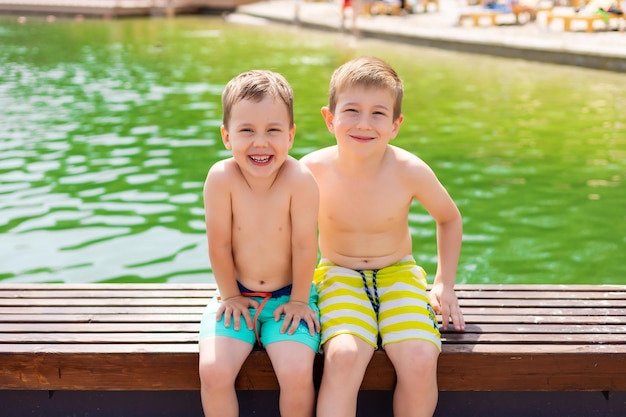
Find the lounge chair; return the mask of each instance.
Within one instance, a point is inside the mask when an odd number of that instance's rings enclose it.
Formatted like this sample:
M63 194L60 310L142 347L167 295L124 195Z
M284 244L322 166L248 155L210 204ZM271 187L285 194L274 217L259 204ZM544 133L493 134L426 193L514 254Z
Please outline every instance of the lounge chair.
M589 0L583 7L578 9L572 8L564 8L556 9L546 15L546 24L548 28L552 28L552 25L555 20L561 20L563 23L563 31L573 31L572 22L583 22L586 26L586 32L593 32L596 28L601 27L606 30L612 28L614 23L618 24L625 18L623 9L621 9L619 0Z
M429 7L431 4L436 12L440 11L439 0L406 0L406 9L402 9L399 0L378 0L369 4L369 14L366 9L366 14L377 15L392 15L397 16L409 13L417 13L421 10L424 14L429 11Z
M483 0L482 4L476 6L472 6L462 9L458 19L458 26L462 26L465 19L471 19L474 26L479 26L481 22L486 20L492 25L497 25L503 21L500 17L505 16L514 18L514 24L520 24L529 22L535 20L537 11L551 9L552 3L550 2L548 6L540 5L539 0L508 0L504 2L489 0Z

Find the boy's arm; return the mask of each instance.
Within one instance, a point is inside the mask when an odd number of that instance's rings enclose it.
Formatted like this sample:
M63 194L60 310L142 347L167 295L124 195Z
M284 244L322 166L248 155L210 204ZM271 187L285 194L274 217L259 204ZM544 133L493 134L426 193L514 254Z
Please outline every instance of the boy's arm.
M302 166L299 179L294 192L291 205L292 239L292 290L289 302L277 314L278 318L280 313L285 314L285 323L283 331L288 331L291 335L297 328L301 320L306 320L311 334L319 330L319 324L316 313L309 306L309 300L312 280L317 261L318 246L317 241L317 221L319 202L319 191L315 180L306 167Z
M239 329L242 315L248 328L252 328L252 321L249 311L249 307L256 307L255 301L247 297L242 296L237 285L234 262L232 254L232 212L230 192L228 186L228 176L226 172L226 168L223 163L218 163L208 173L203 189L206 229L211 266L219 290L222 303L217 312L217 321L224 315L224 326L229 327L232 316L234 329Z
M462 221L460 213L457 215L442 221L437 221L437 236L438 266L431 292L430 300L434 310L441 315L443 329L447 328L451 320L455 330L460 331L464 330L465 326L464 319L454 290L462 237Z
M462 239L462 219L459 210L446 190L429 167L423 166L420 173L420 191L416 197L437 223L437 242L438 264L434 282L430 294L430 301L436 313L440 314L442 318L442 327L447 328L451 320L456 331L462 331L465 327L464 319L454 289Z

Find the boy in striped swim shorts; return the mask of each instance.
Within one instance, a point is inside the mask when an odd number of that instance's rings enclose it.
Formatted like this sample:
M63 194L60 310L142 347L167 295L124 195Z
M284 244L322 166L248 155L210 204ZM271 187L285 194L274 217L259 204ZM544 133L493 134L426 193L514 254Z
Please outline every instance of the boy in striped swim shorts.
M375 350L380 346L385 350L396 372L397 380L393 402L393 416L433 416L438 397L436 371L441 346L437 313L446 327L451 322L456 330L463 331L465 324L454 289L462 235L462 219L456 205L428 165L415 155L389 144L397 135L404 118L401 109L403 85L395 70L382 60L370 56L351 60L335 70L331 78L328 105L322 108L322 115L330 132L335 135L336 145L312 152L302 159L315 176L320 192L318 223L321 256L314 278L319 297L322 348L325 354L324 370L317 403L317 417L355 417L358 392L368 364ZM424 271L415 263L408 220L411 203L419 202L435 220L437 231L438 265L433 284L429 294Z

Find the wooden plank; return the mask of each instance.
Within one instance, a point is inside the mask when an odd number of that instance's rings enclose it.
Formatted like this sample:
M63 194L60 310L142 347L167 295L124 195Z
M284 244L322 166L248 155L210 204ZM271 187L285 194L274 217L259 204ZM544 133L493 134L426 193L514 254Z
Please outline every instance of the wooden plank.
M124 323L101 323L87 322L81 323L77 322L59 323L3 323L0 329L0 335L13 333L29 335L40 333L52 334L59 333L104 333L106 334L119 332L146 333L192 332L199 332L199 321L191 322L174 322L160 323L156 322Z
M145 354L163 354L198 353L198 346L196 342L182 343L175 343L167 342L165 343L158 343L108 344L104 343L98 344L72 343L31 344L17 343L12 343L0 344L0 364L7 363L12 355L17 354L40 355L45 354L60 355L71 357L74 355L93 354L101 354L103 361L107 355L142 353Z
M561 291L514 291L510 290L486 291L466 291L457 291L457 297L460 299L470 299L474 300L481 299L546 299L569 300L589 300L593 299L614 300L622 300L626 299L626 293L615 291L571 291L567 292Z
M50 390L83 390L85 385L85 376L89 376L90 389L101 390L178 390L182 389L195 390L199 388L197 373L197 354L108 354L94 353L78 355L45 354L33 355L12 355L5 372L0 373L0 386L10 389L23 389L37 385ZM582 356L578 354L564 355L539 354L523 357L506 354L471 354L443 354L439 363L439 388L443 390L554 391L587 390L622 391L626 389L626 379L624 355L592 354ZM245 390L277 390L278 386L267 355L262 351L254 351L246 361L237 380L237 388ZM364 390L391 390L395 383L395 374L385 354L377 351L370 363L362 385ZM322 357L318 356L316 364L316 380L322 372ZM468 355L473 356L468 363Z
M25 289L23 290L39 290L62 291L75 289L80 291L97 289L110 290L126 290L130 289L143 291L148 290L170 291L183 290L215 290L217 286L213 283L184 283L170 284L130 283L124 284L94 283L79 284L65 283L61 284L55 283L50 284L42 283L2 283L0 286L0 291ZM524 291L532 293L545 291L568 292L586 291L599 292L611 291L620 292L625 292L626 285L605 285L601 284L597 285L593 284L583 285L577 284L557 285L549 284L457 284L455 287L457 291L472 291L477 292L500 291Z
M171 332L169 333L43 333L19 334L0 334L0 344L5 343L43 344L50 343L85 343L98 344L121 343L178 343L197 342L198 338L197 332ZM623 344L625 339L623 335L557 334L531 334L521 337L513 338L508 334L470 333L454 333L442 336L443 343L481 344L490 343L501 344L616 344Z
M197 332L199 328L199 323L197 319L189 322L171 322L161 323L157 322L99 323L91 321L79 322L75 320L65 323L4 323L0 329L0 334L7 333L22 333L26 334L37 333L83 333L150 332L176 332L180 331ZM626 324L618 325L583 324L552 325L546 324L488 324L482 325L468 324L464 334L477 333L481 334L496 333L506 335L512 339L516 337L524 337L529 334L611 334L615 335L626 334ZM453 335L456 333L448 332L443 335Z
M143 323L192 322L200 322L202 314L187 314L183 313L175 314L158 314L153 314L48 314L44 315L36 314L10 314L0 315L0 323L126 323L130 322ZM626 322L623 317L600 315L596 316L582 315L578 316L562 315L523 315L517 316L492 314L482 315L464 314L467 323L476 324L504 323L515 324L606 324L621 324Z
M172 306L148 306L128 307L118 306L92 307L85 306L81 307L69 307L65 308L59 307L0 307L0 315L21 314L38 314L42 315L63 313L68 314L116 314L120 315L135 314L194 314L202 314L206 307Z
M502 315L490 314L492 315L483 315L463 314L467 323L477 324L490 323L505 323L528 324L528 323L539 324L621 324L625 322L625 318L601 315L596 316L584 315L577 316L565 315L524 315L520 316Z
M0 344L5 343L19 343L34 344L57 343L92 343L97 344L120 343L182 343L193 342L197 343L198 339L198 331L186 333L182 332L170 333L92 333L42 333L20 334L0 334Z
M510 316L543 315L547 316L551 315L564 316L605 316L609 317L614 316L621 317L626 316L626 309L622 308L589 307L579 308L556 308L544 307L521 310L520 308L508 307L479 307L463 307L464 314L485 315L505 315Z
M518 344L520 343L531 344L609 344L613 343L618 344L622 344L626 343L626 337L622 334L618 335L610 334L519 334L517 338L513 337L509 334L489 333L451 333L445 334L442 338L443 343L462 343L466 344L471 342L476 344L488 343L507 344L505 343Z
M68 356L95 353L105 356L109 354L124 354L135 353L158 354L198 353L197 343L190 342L188 343L164 343L104 344L67 343L57 344L0 344L0 364L12 354L62 354ZM577 354L581 355L594 354L615 354L622 355L626 354L626 345L616 344L550 345L483 344L467 343L469 344L444 344L442 357L448 354L458 353L504 354L526 356L540 354L550 354L556 357L561 354ZM492 372L495 370L491 369L483 372ZM471 356L467 356L466 360L471 360Z
M461 307L467 306L500 307L535 308L539 308L582 307L613 307L611 308L619 307L621 308L626 307L626 299L612 300L580 299L531 299L526 298L522 299L464 299L460 300Z
M143 290L139 289L135 290L122 288L118 290L100 290L96 289L82 290L77 289L67 290L16 290L12 291L0 289L0 303L5 299L22 299L26 300L37 299L80 299L103 298L133 298L137 299L150 298L167 298L174 299L187 298L191 299L212 297L216 292L215 290L206 289L198 290L170 290L166 289L156 290Z
M199 290L216 290L217 286L213 283L181 283L173 284L161 283L157 284L141 283L114 284L104 283L93 283L79 284L65 283L61 284L55 283L48 284L44 283L2 283L0 286L0 292L4 291L19 290L31 291L35 290L58 291L76 290L83 291L106 290L117 291L124 290L153 291L176 291Z
M65 307L96 306L105 306L110 307L121 306L125 307L142 306L175 306L179 307L192 306L205 306L211 298L208 297L204 298L197 298L193 299L183 298L179 299L165 298L96 298L50 299L5 299L0 304L4 307L17 307L26 306L35 307L42 306L67 308Z
M57 316L96 317L115 316L122 320L126 317L130 319L140 315L183 315L187 314L202 315L205 307L132 307L128 308L118 307L75 307L69 306L61 309L57 307L36 307L0 308L0 321L14 321L21 316L31 316L50 317ZM463 308L465 317L475 317L482 322L489 321L491 316L495 322L499 320L513 320L518 317L522 320L574 320L601 320L604 316L607 323L625 323L626 309L600 308L564 309L538 308L522 311L518 308L481 307Z
M0 321L4 329L4 323L127 323L131 322L136 323L160 323L177 322L200 323L202 312L195 314L188 314L184 313L174 314L85 314L10 314L0 315Z
M73 306L196 306L204 306L212 298L208 297L184 298L170 298L166 297L146 298L118 297L78 298L7 298L0 300L0 307L41 306L68 307ZM556 298L547 299L487 298L481 299L459 299L461 307L488 307L545 308L626 308L626 299L584 299Z
M148 294L153 291L164 294L173 294L188 292L216 292L216 285L211 283L203 284L109 284L102 283L94 284L34 284L22 283L18 284L2 283L0 287L0 298L17 291L23 291L27 294L40 291L46 291L52 294L56 292L63 293L70 291L79 291L80 294L92 292L100 293L104 291L109 291L113 293L128 291L132 291L140 296L144 294ZM466 294L472 298L476 297L481 294L499 293L503 296L516 292L521 292L525 298L529 296L536 296L545 292L570 294L579 292L624 294L624 285L567 285L533 284L529 285L519 284L458 284L456 287L457 293L461 295Z
M626 387L626 356L622 354L548 354L514 355L502 353L498 354L484 354L472 353L470 361L467 354L451 355L443 355L439 361L438 372L439 384L447 390L465 390L480 391L484 390L507 391L614 391L623 391Z

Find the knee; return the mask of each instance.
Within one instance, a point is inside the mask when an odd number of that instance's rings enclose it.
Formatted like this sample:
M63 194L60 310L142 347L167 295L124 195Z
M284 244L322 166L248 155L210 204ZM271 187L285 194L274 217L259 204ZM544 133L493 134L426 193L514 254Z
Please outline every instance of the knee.
M230 369L225 364L218 361L210 360L200 357L199 366L199 375L202 387L207 388L230 385L233 385L236 377L239 370Z
M298 390L309 389L307 388L313 389L313 372L312 367L303 367L299 366L288 369L284 369L280 372L276 371L276 374L281 390L291 390L295 389Z
M327 368L332 371L335 370L340 373L343 373L347 370L354 370L360 367L364 362L366 366L369 360L369 356L366 361L363 359L364 353L347 345L340 346L337 346L325 353L325 373Z
M439 353L437 349L430 345L430 343L422 343L414 347L408 354L394 364L398 378L407 378L421 380L427 380L431 378L436 378L437 370L437 365Z
M303 358L301 360L273 363L273 365L278 381L281 388L298 388L313 387L313 358L310 360Z

